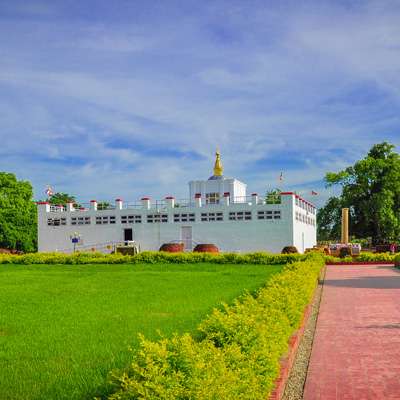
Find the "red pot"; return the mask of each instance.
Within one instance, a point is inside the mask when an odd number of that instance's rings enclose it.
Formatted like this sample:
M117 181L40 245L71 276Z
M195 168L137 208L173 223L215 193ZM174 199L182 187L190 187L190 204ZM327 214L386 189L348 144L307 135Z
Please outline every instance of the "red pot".
M213 244L197 244L193 251L196 252L204 252L215 253L219 253L219 251L218 247Z

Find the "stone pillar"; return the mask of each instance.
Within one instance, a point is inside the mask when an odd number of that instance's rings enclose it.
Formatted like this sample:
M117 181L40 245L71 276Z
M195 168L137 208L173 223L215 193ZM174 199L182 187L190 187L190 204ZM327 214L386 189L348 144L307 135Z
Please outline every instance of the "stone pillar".
M116 210L121 210L123 207L123 200L119 198L115 199L115 206Z
M96 200L91 200L90 203L90 209L96 211L97 211L97 208L98 204Z
M342 208L342 216L341 235L341 243L347 245L349 242L349 208Z
M225 192L224 195L224 205L229 206L230 202L230 194L229 192Z
M175 198L172 196L167 196L166 198L165 196L166 204L168 209L173 209L175 206Z
M202 207L202 204L201 193L196 193L195 196L195 206L198 207Z
M66 208L67 212L71 212L75 210L74 205L74 203L72 202L67 202L66 204Z
M144 197L141 199L142 203L142 207L145 209L150 209L151 207L151 201L149 197Z
M49 202L37 202L38 212L39 213L50 212L50 206Z
M252 205L255 206L258 204L258 194L256 193L252 193L251 197L252 199Z

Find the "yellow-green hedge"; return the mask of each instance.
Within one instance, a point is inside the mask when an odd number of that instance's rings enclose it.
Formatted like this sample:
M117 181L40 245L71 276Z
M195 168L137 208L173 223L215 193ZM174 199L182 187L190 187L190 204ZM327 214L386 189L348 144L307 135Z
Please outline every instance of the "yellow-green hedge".
M362 252L361 254L355 257L348 256L344 258L335 257L333 256L325 256L326 262L394 262L396 254L386 253L378 253Z
M289 338L300 325L303 313L313 294L324 260L322 256L313 254L306 261L287 264L282 272L273 276L264 288L260 289L256 296L247 294L236 300L233 305L224 305L222 309L217 309L203 322L194 336L186 334L153 342L141 337L140 348L132 352L132 362L125 371L112 373L113 393L107 397L111 400L140 399L194 399L198 400L213 399L265 399L270 393L279 372L279 359L287 352Z
M307 259L310 255L290 254L272 254L261 252L244 254L228 253L215 254L207 253L178 253L156 252L143 252L133 256L117 254L85 253L64 254L62 253L33 253L21 255L4 255L0 254L0 264L115 264L130 263L134 264L139 263L192 263L207 262L225 264L283 264Z

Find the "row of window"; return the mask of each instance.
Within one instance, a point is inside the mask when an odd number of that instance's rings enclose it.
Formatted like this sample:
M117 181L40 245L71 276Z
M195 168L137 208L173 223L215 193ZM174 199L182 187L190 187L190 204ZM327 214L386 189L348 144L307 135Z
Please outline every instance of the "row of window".
M251 211L240 211L238 212L229 212L229 220L250 220L252 219L252 215Z
M116 222L116 217L114 216L96 216L96 225L113 224L117 223Z
M296 205L305 210L313 214L315 214L315 208L309 204L298 198L296 198Z
M234 212L229 212L229 221L239 221L252 220L252 211L236 211ZM276 210L274 211L268 210L257 212L257 220L264 220L281 219L281 210ZM200 218L201 222L219 221L223 221L224 217L223 212L210 212L206 213L201 213ZM187 222L195 222L196 218L194 213L182 213L178 214L173 214L173 221L178 223ZM168 214L147 214L146 219L147 223L168 223ZM121 217L121 224L135 224L142 223L142 215L125 215ZM116 216L96 216L95 223L97 225L116 224ZM82 217L71 217L71 225L91 225L91 220L89 216ZM55 226L66 225L66 218L48 218L47 222L48 226ZM296 221L301 213L296 213Z
M223 213L221 212L211 212L207 213L201 213L201 221L205 222L212 221L223 221Z
M315 226L315 219L305 215L299 212L296 212L295 214L295 218L296 220L310 225Z
M66 218L48 218L47 223L48 226L55 226L66 225Z
M258 219L265 219L269 220L274 219L281 219L281 211L279 210L275 210L277 211L258 211L257 214Z

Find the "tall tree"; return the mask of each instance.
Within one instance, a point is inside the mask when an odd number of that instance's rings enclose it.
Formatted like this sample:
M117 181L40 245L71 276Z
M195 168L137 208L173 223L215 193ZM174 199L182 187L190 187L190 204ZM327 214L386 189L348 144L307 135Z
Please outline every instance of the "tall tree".
M359 238L372 237L373 243L382 243L390 241L398 241L400 237L400 156L395 151L395 147L387 142L383 142L372 147L365 158L358 161L352 166L336 173L327 173L325 179L327 187L339 184L342 188L342 194L337 198L331 198L324 208L320 210L318 218L319 232L322 236L330 234L332 239L336 237L338 223L340 225L340 207L350 207L350 228L351 234Z
M50 196L49 201L50 204L57 205L66 205L66 203L70 202L74 202L75 204L75 197L66 193L61 192L57 192Z
M37 213L36 206L32 198L33 194L32 187L30 183L26 181L18 181L13 173L0 172L0 247L25 251L34 251L37 246Z
M76 202L76 200L75 196L62 192L56 192L47 199L48 202L53 205L65 205L70 202L73 202L74 207L76 208L80 208L82 206Z
M281 202L281 190L277 188L276 189L268 190L265 196L265 200L267 204L280 204Z

